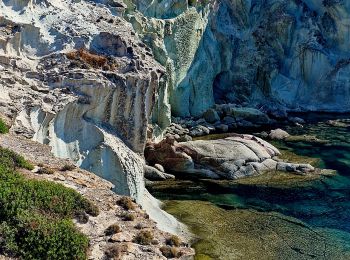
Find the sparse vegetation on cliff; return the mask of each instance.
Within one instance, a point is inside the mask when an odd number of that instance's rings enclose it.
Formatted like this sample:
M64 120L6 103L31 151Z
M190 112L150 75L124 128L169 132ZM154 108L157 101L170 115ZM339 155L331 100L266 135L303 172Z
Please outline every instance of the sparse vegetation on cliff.
M9 132L9 129L5 122L4 123L3 119L0 118L0 134L5 134Z
M0 254L8 255L25 259L86 259L89 240L75 228L72 219L78 212L84 212L94 215L98 215L98 208L74 190L52 182L27 179L15 170L18 168L33 169L33 166L22 157L11 151L0 147Z

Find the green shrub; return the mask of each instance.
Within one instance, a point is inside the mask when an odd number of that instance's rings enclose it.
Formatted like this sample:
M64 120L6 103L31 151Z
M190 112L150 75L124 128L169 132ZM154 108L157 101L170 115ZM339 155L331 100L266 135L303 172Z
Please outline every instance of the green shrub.
M9 129L5 122L4 123L3 119L0 118L0 134L5 134L9 132Z
M133 240L134 243L137 243L143 245L150 245L153 239L154 238L152 233L151 232L151 231L146 230L138 233L137 235Z
M77 230L72 221L73 217L84 212L96 216L98 213L98 208L74 190L52 182L46 181L26 179L14 169L21 167L30 169L33 167L24 158L9 150L0 147L0 251L10 256L26 259L86 259L88 244L88 238Z
M34 166L32 164L25 160L23 156L21 156L14 152L8 149L0 147L0 166L2 167L6 167L14 169L17 168L24 168L29 170L33 170L34 168Z

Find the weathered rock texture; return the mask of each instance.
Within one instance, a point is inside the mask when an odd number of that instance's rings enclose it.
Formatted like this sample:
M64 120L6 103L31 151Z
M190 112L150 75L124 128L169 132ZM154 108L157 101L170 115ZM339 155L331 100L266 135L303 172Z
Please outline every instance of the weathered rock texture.
M272 108L279 107L291 110L312 111L350 111L350 92L349 78L350 62L349 31L350 5L349 1L281 0L254 1L246 0L229 0L206 2L162 0L161 1L133 0L134 6L128 2L129 10L136 8L137 12L129 11L128 18L145 43L155 51L155 58L167 68L168 80L159 97L158 108L154 114L154 119L162 126L167 123L166 115L170 115L170 109L175 116L199 116L216 103L244 103L259 107Z
M162 164L167 171L185 173L202 178L225 179L235 179L257 175L269 171L284 171L302 174L315 171L310 164L297 164L280 161L277 157L280 153L277 148L257 137L250 135L235 135L224 139L212 140L207 141L202 140L177 143L174 139L168 138L158 143L146 146L145 154L147 161L151 164Z
M143 176L143 159L138 155L143 153L146 140L148 120L150 116L158 87L162 84L164 69L154 60L150 51L136 36L131 25L121 17L125 6L122 2L112 1L102 1L100 5L92 1L38 1L22 1L0 1L0 113L11 119L13 126L11 131L51 146L53 153L57 156L71 159L80 166L99 175L115 184L115 190L120 194L133 196L138 201L142 200L144 187Z

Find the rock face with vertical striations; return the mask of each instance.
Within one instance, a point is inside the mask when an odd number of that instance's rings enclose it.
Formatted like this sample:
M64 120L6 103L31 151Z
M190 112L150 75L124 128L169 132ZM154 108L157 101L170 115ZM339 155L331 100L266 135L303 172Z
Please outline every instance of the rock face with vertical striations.
M144 185L143 176L143 161L142 156L146 140L148 120L154 105L156 92L164 80L164 69L153 58L151 53L135 34L131 25L122 18L125 6L122 2L107 1L103 4L85 1L53 1L0 1L0 106L1 114L11 119L13 126L11 131L51 146L53 153L57 156L71 159L83 168L89 170L110 181L115 185L115 191L121 194L131 196L142 202Z
M200 1L175 1L169 0L157 1L135 0L128 4L129 8L137 11L127 12L126 16L147 45L154 50L156 59L167 68L168 75L166 89L162 89L154 119L161 127L166 121L164 117L171 111L173 116L200 116L216 103L231 103L249 105L267 110L279 108L291 111L318 111L339 112L350 111L349 59L350 55L349 39L350 3L346 1L282 0L252 1L246 0Z

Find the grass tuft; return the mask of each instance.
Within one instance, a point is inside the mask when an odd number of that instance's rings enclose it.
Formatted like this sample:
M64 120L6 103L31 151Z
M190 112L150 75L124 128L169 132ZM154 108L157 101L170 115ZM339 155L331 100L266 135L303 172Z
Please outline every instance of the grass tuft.
M143 231L140 231L133 240L133 242L138 244L145 245L150 245L152 242L154 237L151 231L147 230Z
M0 134L5 134L9 132L9 129L5 122L4 123L3 119L0 118Z

